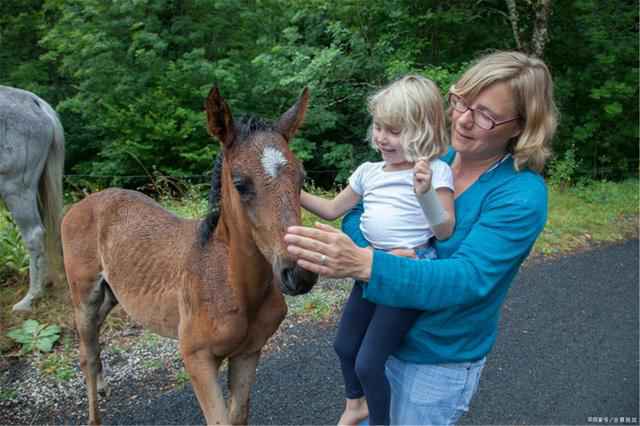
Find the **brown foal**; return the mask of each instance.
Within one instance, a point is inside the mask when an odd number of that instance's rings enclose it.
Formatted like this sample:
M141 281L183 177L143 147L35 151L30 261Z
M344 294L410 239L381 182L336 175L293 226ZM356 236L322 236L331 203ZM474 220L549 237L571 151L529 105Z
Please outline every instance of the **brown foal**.
M274 125L252 118L235 123L228 105L215 87L210 93L205 106L209 133L218 138L222 146L215 168L207 218L199 221L178 218L141 193L119 189L110 189L93 194L73 206L64 217L62 225L64 260L80 341L80 363L88 387L90 424L100 424L97 391L104 386L99 344L100 327L111 309L119 303L133 319L155 333L179 339L180 351L207 424L247 424L250 388L255 381L256 369L261 349L285 317L287 309L282 293L293 295L307 293L317 281L317 276L296 266L295 260L288 256L283 238L288 226L300 224L300 192L304 174L301 164L287 146L303 120L308 101L307 89L293 106ZM216 378L223 359L229 359L228 375L230 390L228 410Z

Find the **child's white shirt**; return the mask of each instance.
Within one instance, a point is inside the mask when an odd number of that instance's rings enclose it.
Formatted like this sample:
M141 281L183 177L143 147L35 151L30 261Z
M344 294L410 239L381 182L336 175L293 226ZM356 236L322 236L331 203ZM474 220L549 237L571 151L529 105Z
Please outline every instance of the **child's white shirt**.
M358 167L349 179L349 184L353 191L360 195L363 201L364 212L361 217L360 228L364 236L374 248L386 250L397 248L415 248L426 244L433 234L414 192L414 181L413 169L397 171L383 171L384 162L366 162ZM430 162L430 167L432 171L432 187L436 189L445 187L454 192L453 175L451 169L448 164L441 160L437 159Z

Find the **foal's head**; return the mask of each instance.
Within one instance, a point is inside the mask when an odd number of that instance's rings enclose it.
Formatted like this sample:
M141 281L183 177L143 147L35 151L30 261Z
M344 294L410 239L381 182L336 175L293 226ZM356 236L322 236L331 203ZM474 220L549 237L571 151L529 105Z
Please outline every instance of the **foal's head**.
M212 88L206 102L207 121L209 133L220 140L222 147L222 168L218 167L220 189L222 193L222 211L227 222L240 234L251 238L264 257L271 265L276 280L285 294L296 295L308 292L317 281L317 275L300 268L287 253L284 237L288 226L300 225L300 192L304 179L302 164L295 158L288 145L303 120L308 102L308 93L306 89L294 106L281 116L277 122L270 124L254 118L247 118L235 124L228 104L220 95L217 88ZM250 268L251 259L247 259L247 264Z

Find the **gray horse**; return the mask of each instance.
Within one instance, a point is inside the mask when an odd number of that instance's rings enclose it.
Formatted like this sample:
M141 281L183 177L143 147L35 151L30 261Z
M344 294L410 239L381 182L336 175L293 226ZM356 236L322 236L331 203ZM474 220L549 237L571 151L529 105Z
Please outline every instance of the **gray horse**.
M19 230L30 256L30 282L28 292L24 298L13 307L13 311L30 311L33 300L43 295L45 282L60 280L62 269L59 229L63 206L62 182L64 159L64 135L62 126L56 113L48 103L30 92L0 85L0 196L11 214Z

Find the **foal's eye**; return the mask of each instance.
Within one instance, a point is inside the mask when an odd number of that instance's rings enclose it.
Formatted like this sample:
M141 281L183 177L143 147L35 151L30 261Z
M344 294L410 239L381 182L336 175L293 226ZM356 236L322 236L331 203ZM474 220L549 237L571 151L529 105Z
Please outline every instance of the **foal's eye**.
M233 183L236 189L243 199L253 196L253 188L251 183L249 179L243 178L234 178Z

